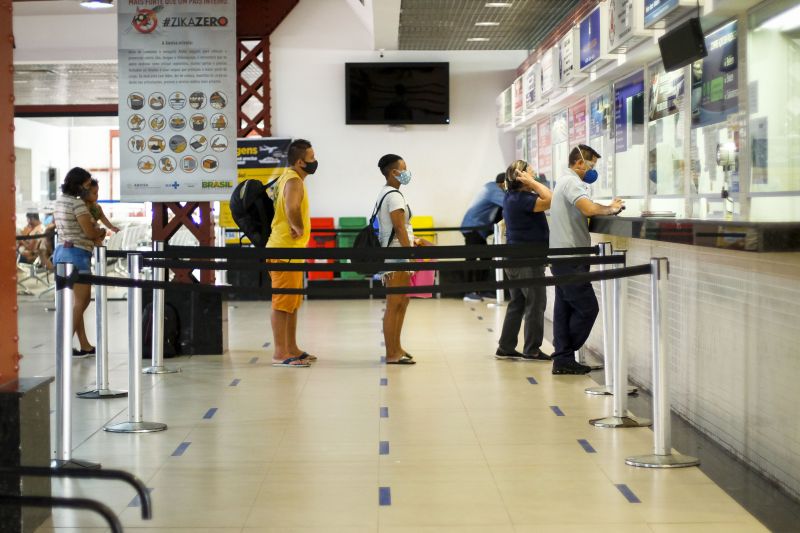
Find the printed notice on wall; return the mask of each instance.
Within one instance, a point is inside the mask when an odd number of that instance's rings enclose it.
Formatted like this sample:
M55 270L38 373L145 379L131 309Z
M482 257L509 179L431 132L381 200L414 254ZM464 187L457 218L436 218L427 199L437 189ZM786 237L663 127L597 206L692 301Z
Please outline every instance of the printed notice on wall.
M236 99L236 0L118 0L119 115L120 127L121 198L126 201L208 201L228 199L236 183L237 168L236 163L237 106Z

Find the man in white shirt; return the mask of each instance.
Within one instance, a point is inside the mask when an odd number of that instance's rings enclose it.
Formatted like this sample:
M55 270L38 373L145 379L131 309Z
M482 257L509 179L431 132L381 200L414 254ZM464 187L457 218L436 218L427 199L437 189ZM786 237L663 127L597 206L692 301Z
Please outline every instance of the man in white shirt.
M589 185L597 179L597 171L593 169L600 156L592 147L581 144L574 148L569 154L569 170L558 179L553 195L550 211L550 248L574 248L592 246L588 226L588 217L600 215L617 215L624 207L624 202L616 197L609 206L594 203L589 196ZM590 282L556 286L553 323L554 333L553 374L586 374L592 369L576 362L574 354L588 339L600 308ZM553 275L563 275L585 273L589 272L589 265L573 266L557 265L550 268Z

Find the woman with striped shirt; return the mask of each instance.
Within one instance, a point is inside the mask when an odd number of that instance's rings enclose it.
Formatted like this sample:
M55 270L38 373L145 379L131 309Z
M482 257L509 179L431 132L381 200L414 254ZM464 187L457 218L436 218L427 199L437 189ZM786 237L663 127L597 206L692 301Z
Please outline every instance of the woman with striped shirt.
M94 240L104 238L106 230L96 226L94 220L81 196L85 194L91 184L91 174L83 168L75 167L68 172L61 187L62 194L56 201L54 214L59 243L54 254L54 263L72 263L79 273L91 273L91 259ZM95 354L95 347L90 344L86 335L84 324L84 313L90 302L91 296L91 285L75 284L73 288L74 294L73 319L73 332L78 335L79 349L73 349L73 356L77 358L86 357Z

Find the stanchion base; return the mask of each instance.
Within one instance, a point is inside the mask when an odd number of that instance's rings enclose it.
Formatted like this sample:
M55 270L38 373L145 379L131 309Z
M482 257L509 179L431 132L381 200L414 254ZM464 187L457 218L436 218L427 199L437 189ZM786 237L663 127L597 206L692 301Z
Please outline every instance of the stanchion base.
M696 466L700 464L700 460L694 457L684 455L677 453L666 455L643 455L630 457L626 459L626 464L637 467L650 468L678 468Z
M101 469L101 464L72 458L74 459L64 460L55 459L51 460L50 465L52 469L60 469L64 468L71 469Z
M104 427L104 431L120 433L142 433L162 431L167 429L167 425L162 423L144 422L123 422L121 423Z
M104 390L93 390L77 393L76 392L76 396L81 399L108 399L126 397L128 395L127 391L103 389Z
M159 374L176 373L181 372L181 368L171 368L161 365L163 366L152 366L142 369L142 374Z
M506 303L504 302L497 302L495 303L489 303L488 302L487 307L492 308L499 308L506 307Z
M611 428L621 428L644 427L650 426L653 423L649 420L636 417L628 413L628 416L622 417L613 417L615 416L589 420L590 424L596 427Z
M613 395L613 390L606 386L597 386L595 387L590 387L585 389L585 393L589 395ZM633 386L628 386L627 390L627 394L630 395L636 394L638 392L638 388Z

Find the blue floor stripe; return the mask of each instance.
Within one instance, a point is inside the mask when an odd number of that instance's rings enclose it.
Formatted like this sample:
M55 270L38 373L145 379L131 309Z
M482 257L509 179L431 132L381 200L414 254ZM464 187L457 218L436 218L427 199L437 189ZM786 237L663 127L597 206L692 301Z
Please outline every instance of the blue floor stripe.
M380 363L385 364L386 362L386 358L385 356L381 356L380 361Z
M621 492L630 503L641 503L641 501L626 484L616 484L617 489Z
M382 347L385 347L385 341L381 341L380 344Z
M492 328L488 328L486 329L490 332L493 332L493 329Z
M389 455L390 445L389 446L389 441L380 441L379 446L379 455Z
M128 505L128 507L139 507L141 506L141 502L138 493L131 501ZM156 489L147 487L146 489L148 493L149 494L150 494Z
M380 407L380 417L383 418L388 418L389 416L389 414L388 407Z
M391 506L391 491L390 487L379 487L379 506Z
M538 384L538 383L534 377L527 377L527 379L529 382L529 383L534 385Z
M387 386L388 384L388 378L381 378L380 381L380 385L383 386Z
M257 362L259 358L258 357L254 357L250 359L249 363L252 364L256 363Z
M216 413L218 409L219 408L213 407L215 408L211 408L204 414L203 419L211 419Z
M479 320L483 320L483 317L481 316L477 316L478 321Z
M550 406L551 410L557 415L555 416L565 416L565 415L558 406Z
M232 381L229 386L235 387L236 386L240 383L241 380L237 378Z
M596 453L596 451L586 439L579 439L578 442L583 448L587 453Z
M191 442L182 442L175 450L171 455L171 456L175 457L182 456L188 448L190 446Z
M270 346L271 343L270 342L266 342L261 346L265 348L266 348Z

